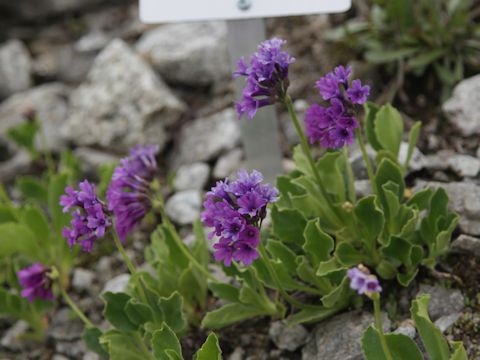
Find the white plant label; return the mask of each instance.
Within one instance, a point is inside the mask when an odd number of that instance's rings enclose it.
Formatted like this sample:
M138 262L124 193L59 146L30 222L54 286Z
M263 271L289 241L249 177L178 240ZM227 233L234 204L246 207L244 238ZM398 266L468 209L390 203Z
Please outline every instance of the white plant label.
M154 23L188 21L207 20L259 18L326 13L337 13L347 11L351 6L351 0L140 0L140 16L142 21L146 23Z

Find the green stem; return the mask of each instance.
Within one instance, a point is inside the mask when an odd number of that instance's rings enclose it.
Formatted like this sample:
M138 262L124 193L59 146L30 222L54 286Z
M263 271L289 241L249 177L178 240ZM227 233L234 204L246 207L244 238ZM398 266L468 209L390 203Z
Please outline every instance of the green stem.
M117 232L113 229L112 233L114 240L115 244L117 248L121 254L123 259L127 266L132 276L136 276L136 271L135 267L132 262L128 256L124 247L121 241L118 236Z
M143 340L138 332L134 332L133 335L137 343L139 344L140 348L145 355L148 359L154 359L150 351L147 347Z
M300 309L311 309L318 310L318 306L312 305L304 304L300 302L291 296L284 290L278 277L275 270L271 264L270 260L262 242L260 242L258 248L260 255L263 259L268 270L274 282L276 287L287 302L288 302L292 305Z
M355 134L357 138L358 143L360 147L365 164L367 168L367 171L372 188L375 194L378 195L378 191L376 185L375 178L372 166L370 159L366 150L365 144L362 132L360 128L355 129Z
M47 166L48 171L50 175L53 175L55 171L55 165L53 159L52 154L48 147L48 143L46 135L41 123L38 119L35 119L39 127L39 132L41 145L43 153L44 153L45 159Z
M350 197L350 200L352 201L352 205L356 203L356 193L354 183L354 175L351 163L350 164L349 157L348 148L345 146L343 149L343 154L344 156L347 169L348 183L348 189Z
M378 293L374 293L372 297L374 304L374 312L377 330L379 335L380 342L385 356L387 360L393 360L393 358L388 347L385 336L383 331L383 327L381 315L380 297Z
M332 205L327 192L324 186L318 170L316 166L306 138L304 132L296 115L293 105L292 101L289 95L286 95L284 101L295 128L300 140L300 144L310 166L313 174L316 180L321 193L327 205L331 210L335 218L330 220L337 226L342 227L338 217L336 209Z
M62 287L61 292L62 296L66 302L70 307L75 314L81 319L87 328L91 328L95 327L94 325L78 307L63 288Z

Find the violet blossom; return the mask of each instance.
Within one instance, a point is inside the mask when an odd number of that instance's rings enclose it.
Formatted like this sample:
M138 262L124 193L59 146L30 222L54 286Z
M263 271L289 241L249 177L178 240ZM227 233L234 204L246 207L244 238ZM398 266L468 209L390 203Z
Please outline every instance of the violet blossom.
M158 169L155 156L158 152L158 146L154 145L148 145L144 146L137 146L132 149L129 156L121 160L121 164L114 171L111 182L107 191L107 196L108 208L114 215L116 219L115 224L115 229L120 239L124 241L126 237L131 231L145 216L151 210L151 182L153 181Z
M266 215L266 206L270 203L275 202L278 197L278 190L267 184L263 184L263 175L255 170L250 173L240 170L235 181L219 181L207 194L204 203L204 210L201 215L201 219L204 225L214 229L209 235L210 240L216 235L221 239L213 246L215 250L214 256L217 261L222 261L226 266L230 266L233 260L249 265L259 257L258 248L260 240L260 226Z
M32 302L38 299L50 301L54 300L54 296L51 288L52 286L52 280L49 278L50 268L46 267L40 263L34 263L34 264L17 272L17 275L20 286L22 287L21 296Z
M81 246L82 250L86 252L92 252L95 241L100 238L104 237L107 230L111 225L111 221L106 211L105 206L97 197L94 185L85 180L79 184L79 190L75 190L69 185L65 190L65 194L60 197L60 203L63 207L63 212L65 213L70 211L73 218L71 222L71 227L66 227L62 230L62 234L67 240L68 244L71 248L77 244Z
M370 93L370 86L363 86L360 80L357 79L350 82L351 72L351 67L338 66L334 70L317 81L316 85L323 99L328 102L328 106L322 106L318 104L314 104L306 111L305 118L305 130L311 144L318 142L322 148L338 149L353 143L355 130L359 125L356 115L357 107L365 103Z
M365 294L370 296L374 293L380 293L382 290L378 278L374 275L370 274L366 268L362 266L358 266L347 271L347 275L350 279L350 287L354 290L360 295Z
M233 74L235 78L242 76L247 77L247 84L243 91L243 95L241 100L235 103L237 112L240 118L246 114L249 119L253 118L259 108L273 104L277 101L282 100L286 93L289 83L288 77L289 67L295 60L288 52L281 50L287 41L274 38L263 42L258 46L258 51L251 56L249 64L243 57L239 60L237 67L237 71Z

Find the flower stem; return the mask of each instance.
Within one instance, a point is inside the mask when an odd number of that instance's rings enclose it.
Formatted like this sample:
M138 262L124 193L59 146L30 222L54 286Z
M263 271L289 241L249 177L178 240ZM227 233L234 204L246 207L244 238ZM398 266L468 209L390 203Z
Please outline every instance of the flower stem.
M347 180L348 186L348 190L352 204L356 204L356 193L354 183L354 175L353 171L352 166L349 160L349 155L348 148L345 146L343 149L343 154L345 159L347 171L348 181Z
M334 224L341 227L336 210L332 205L327 192L324 186L318 170L316 166L306 138L297 116L296 115L290 95L285 95L284 102L286 106L300 140L300 142L304 155L305 155L310 166L313 174L316 180L321 193L326 203L331 210L333 215L335 216L335 219L332 219Z
M136 276L136 271L135 267L132 262L128 256L124 247L121 241L118 236L117 232L113 229L112 232L115 244L117 248L121 254L123 259L127 266L132 276Z
M318 310L318 306L304 304L300 302L286 292L281 285L281 283L271 263L267 253L261 240L258 248L260 255L264 261L267 268L277 288L280 292L284 299L294 306L300 309L311 309Z
M355 134L362 153L362 156L364 160L371 185L373 190L376 195L378 195L378 190L376 185L375 178L373 170L370 159L366 150L365 144L362 132L360 128L355 129Z
M75 303L63 288L62 287L61 292L63 298L72 310L83 322L87 328L91 328L95 326L78 307Z
M377 330L379 335L380 342L385 356L387 360L393 360L393 358L388 347L385 336L383 331L383 327L381 315L380 297L378 293L374 293L372 297L374 305L374 312Z

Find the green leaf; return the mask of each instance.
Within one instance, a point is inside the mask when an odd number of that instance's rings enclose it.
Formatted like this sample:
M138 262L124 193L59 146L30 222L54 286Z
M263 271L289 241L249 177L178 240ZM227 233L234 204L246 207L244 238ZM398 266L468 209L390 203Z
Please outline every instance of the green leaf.
M445 54L447 50L446 49L438 48L440 49L435 49L431 51L419 54L414 57L410 58L408 62L407 61L407 65L413 69L415 68L424 70L423 69L426 67L430 65L434 62L440 58Z
M357 220L356 225L362 240L367 249L372 250L376 247L378 237L381 235L385 222L384 214L376 205L376 196L369 196L360 200L356 205L354 211Z
M59 234L63 228L69 224L70 219L70 215L63 213L63 208L59 204L60 196L64 194L65 189L68 183L68 178L67 174L59 174L51 176L48 186L48 206L52 219L54 226Z
M466 351L462 342L460 341L453 341L449 344L451 344L453 352L452 357L451 355L450 360L468 360L468 357Z
M37 255L41 252L34 234L30 229L30 228L23 224L13 223L4 223L0 225L0 258L10 256L13 254L18 253L28 256L33 260L37 260Z
M405 163L405 168L408 169L411 160L419 137L422 125L422 123L418 121L414 125L411 129L409 133L408 146L407 157Z
M152 346L155 359L160 360L172 360L172 355L174 360L183 360L181 345L174 331L165 324L161 329L154 332L152 338Z
M319 306L318 309L303 309L296 313L289 316L286 320L287 325L292 327L296 325L303 324L311 324L320 322L332 316L342 309L336 307L332 308L327 308Z
M381 107L376 114L375 123L375 133L377 138L383 149L387 150L397 158L401 144L403 133L403 120L399 112L389 104L388 104Z
M206 314L202 321L202 327L214 329L218 329L244 320L265 314L265 310L257 307L236 303L232 303L223 306Z
M107 292L102 296L106 303L104 314L105 318L117 329L122 331L129 332L135 331L137 328L136 324L132 322L126 312L126 307L132 297L124 293L117 293Z
M296 273L296 254L290 249L280 241L269 239L267 243L266 248L271 255L276 259L280 260L283 266L285 266L287 270L291 273Z
M341 265L336 258L331 258L330 260L320 263L318 269L316 273L317 276L321 277L326 276L330 274L342 271L348 267Z
M100 343L100 339L103 334L99 328L95 327L91 327L89 328L85 328L82 335L82 338L86 345L88 349L94 352L104 358L108 358L108 354L105 349Z
M0 224L12 222L17 222L17 216L15 210L12 206L8 205L0 204Z
M341 152L328 152L321 158L317 162L316 166L320 175L323 184L327 192L333 195L336 201L337 202L342 203L346 201L347 197L347 192L343 175L346 166L344 157Z
M40 180L36 178L29 176L24 176L16 179L16 187L21 193L23 198L27 200L33 200L41 204L46 204L48 200L47 188L45 184Z
M393 358L392 360L424 360L421 352L416 345L414 341L407 336L400 334L386 334L385 339L389 350ZM387 360L382 348L378 332L371 324L362 336L362 349L365 356L366 360Z
M375 131L375 123L377 112L378 114L379 107L375 104L371 102L365 103L365 130L367 137L368 142L372 147L374 149L378 152L379 151L384 149L381 144L378 140Z
M117 330L110 330L103 334L100 339L100 344L104 346L107 350L110 360L143 360L147 359L151 356L145 353L137 338L128 333L124 333ZM171 359L165 358L167 360Z
M297 244L301 246L305 240L303 236L304 231L307 223L305 219L300 212L294 209L290 209L280 210L275 206L273 205L271 215L272 219L273 231L276 236L281 240L286 242L293 243Z
M214 333L210 333L205 342L195 355L194 360L222 360L222 351L221 351L218 339Z
M174 292L170 297L166 298L160 298L159 302L159 306L162 310L165 323L174 331L178 333L185 329L187 323L185 317L183 313L183 298L178 292Z
M411 315L427 352L431 359L449 359L449 349L447 341L444 338L441 332L431 321L428 314L428 304L430 299L430 295L422 295L412 302L411 310Z
M220 283L210 282L208 286L214 295L219 298L227 301L234 302L238 302L239 300L240 292L238 288L228 284L224 283Z
M304 251L311 260L313 265L317 267L321 262L326 261L331 258L331 253L334 248L334 241L331 236L324 232L321 228L320 223L320 219L316 218L318 219L309 220L305 228L303 235L305 239L305 242L303 246Z
M427 188L417 192L408 200L407 205L410 206L416 206L420 212L426 209L430 206L431 199L433 195L434 192L432 188Z
M126 304L124 310L126 315L132 324L136 325L137 329L139 327L147 322L154 320L154 316L151 308L147 305L139 302L138 300L131 298Z
M342 308L345 306L347 306L350 301L352 291L350 288L350 281L346 275L340 284L329 293L321 298L322 304L327 308Z
M39 125L37 121L23 121L20 125L7 129L7 137L13 141L19 146L24 148L30 152L31 154L35 154L35 137L39 129Z
M398 186L398 189L396 193L399 202L402 202L404 195L405 185L401 169L394 163L388 159L383 159L378 168L375 178L376 185L378 190L379 194L380 201L385 213L386 218L390 218L389 207L389 202L383 188L384 185L390 182Z
M365 59L369 62L377 64L393 62L407 57L417 52L417 48L403 48L399 49L391 50L383 49L376 51L368 51L365 55Z
M42 211L37 208L32 206L28 206L23 210L22 215L22 223L28 226L30 230L34 233L37 240L37 244L43 247L48 245L48 240L50 236L50 232L49 225L47 219Z
M368 260L365 254L359 250L358 250L351 244L347 242L341 242L337 247L335 252L335 256L340 264L348 267L357 265L360 263L365 262L365 260Z

